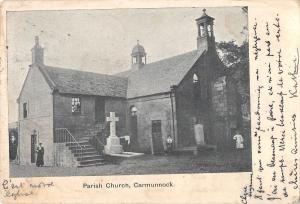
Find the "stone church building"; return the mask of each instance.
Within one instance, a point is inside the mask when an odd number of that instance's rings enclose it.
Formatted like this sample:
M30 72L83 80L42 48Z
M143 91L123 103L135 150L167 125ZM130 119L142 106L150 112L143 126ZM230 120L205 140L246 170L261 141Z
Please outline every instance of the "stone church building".
M196 50L151 63L147 63L147 56L144 47L138 43L133 49L131 54L132 66L130 70L114 75L108 75L48 66L44 64L44 50L41 46L37 36L32 50L32 62L18 99L19 109L19 155L21 164L35 164L35 148L39 142L43 143L45 150L45 165L59 165L63 166L74 165L91 165L101 161L98 148L105 143L105 139L109 131L106 119L110 112L115 112L119 120L117 124L117 137L130 136L130 144L129 151L149 153L159 153L164 151L166 147L166 139L169 135L173 138L175 150L196 147L194 124L203 124L205 146L221 149L231 148L233 132L241 126L241 119L239 99L234 82L225 72L225 67L219 58L215 48L214 19L205 13L196 21L198 33ZM82 156L79 160L78 155Z

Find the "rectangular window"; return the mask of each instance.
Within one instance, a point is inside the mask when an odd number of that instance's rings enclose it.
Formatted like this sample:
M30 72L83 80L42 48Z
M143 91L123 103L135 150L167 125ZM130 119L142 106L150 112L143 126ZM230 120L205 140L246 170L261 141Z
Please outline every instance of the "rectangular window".
M23 103L23 118L27 118L28 114L28 110L27 103Z
M73 97L75 98L72 98L72 112L73 114L77 114L81 113L81 98L77 97Z

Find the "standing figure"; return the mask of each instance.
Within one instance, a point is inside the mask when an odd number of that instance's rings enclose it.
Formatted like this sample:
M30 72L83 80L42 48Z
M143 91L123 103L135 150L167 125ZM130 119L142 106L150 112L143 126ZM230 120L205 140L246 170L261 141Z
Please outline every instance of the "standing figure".
M37 148L36 153L37 151L37 155L36 166L39 167L40 167L44 165L44 146L43 148L42 143L39 143L39 146Z
M10 160L15 160L17 155L17 146L18 146L16 137L14 136L16 135L11 135L9 142L9 156Z
M166 141L167 147L167 152L168 154L172 152L173 140L171 136L169 134Z
M244 143L243 145L244 140L241 134L240 135L240 131L237 130L235 135L233 136L233 140L235 140L236 144L236 149L238 150L242 150L244 147Z

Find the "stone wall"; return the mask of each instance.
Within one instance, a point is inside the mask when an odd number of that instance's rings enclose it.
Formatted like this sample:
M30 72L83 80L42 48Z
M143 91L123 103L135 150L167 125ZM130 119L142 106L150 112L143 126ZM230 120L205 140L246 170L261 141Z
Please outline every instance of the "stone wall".
M98 129L97 127L95 115L95 102L96 96L82 95L60 94L56 93L54 96L54 119L54 128L67 128L76 138L81 137L87 135L87 130L91 130ZM125 122L126 118L125 116L126 104L126 100L121 98L117 98L105 97L105 117L109 117L109 112L116 112L117 117L120 117L120 120L117 124L117 133L121 135L125 133ZM71 110L72 97L81 97L81 114L73 114ZM106 128L107 135L109 132L109 125L105 121L105 124L101 124Z
M183 147L194 146L196 145L194 134L194 123L200 123L204 125L204 129L205 141L208 144L214 144L216 140L213 134L211 134L211 130L213 127L211 123L211 114L212 110L211 101L211 82L216 76L222 72L222 67L218 58L213 52L209 52L204 55L200 57L183 79L176 89L176 101L177 117L178 135L178 139L179 147ZM199 85L195 85L193 81L193 76L195 73L198 77ZM196 97L197 93L199 95Z
M63 94L55 93L54 96L54 128L66 128L76 137L80 137L84 135L84 130L95 125L95 97L92 96L78 95ZM81 97L81 113L76 114L72 113L72 97Z
M146 97L135 99L129 99L127 109L127 114L130 115L130 107L134 106L138 109L137 116L137 128L138 150L141 152L150 153L151 151L152 124L152 120L161 120L161 124L162 138L164 148L166 148L165 142L168 135L173 135L172 124L172 119L171 100L169 94L161 94L159 95ZM130 124L127 123L129 132Z
M128 134L128 132L126 128L126 115L127 103L126 99L118 98L107 97L106 99L105 97L105 113L106 117L109 117L110 113L111 112L115 112L117 117L119 117L119 121L116 124L116 132L117 136L123 136L127 134ZM106 128L107 136L109 136L109 123L106 122Z
M65 143L55 143L54 146L54 164L55 166L64 167L74 167L78 166L79 163L72 153L71 150L69 150Z
M227 116L228 110L226 96L226 78L225 76L217 78L215 81L212 81L212 107L216 117L223 117Z
M37 136L37 145L39 142L43 143L44 149L44 159L45 165L53 165L53 110L52 97L51 90L44 78L38 67L34 67L30 68L18 101L19 105L19 145L20 163L28 165L35 165L35 163L31 163L31 136L35 129ZM23 103L28 103L28 114L27 118L23 118Z
M195 146L196 142L195 141L193 126L195 124L196 120L196 116L198 115L194 101L193 92L193 72L189 72L191 73L188 73L184 80L178 87L176 90L175 94L176 98L176 109L178 132L178 147L180 147Z
M193 127L195 123L200 123L204 125L205 144L216 145L220 149L232 147L232 133L239 125L239 111L238 96L234 82L225 76L224 67L215 53L209 52L197 61L176 89L176 102L179 146L183 147L188 146L195 146L194 131ZM198 77L199 85L195 86L193 82L193 76L195 73ZM197 93L199 96L195 97Z
M241 128L241 124L239 123L241 120L240 109L239 96L236 89L235 83L229 77L223 76L218 78L212 82L212 98L213 114L212 121L214 125L213 133L218 139L216 142L219 149L228 148L233 148L234 144L232 138L235 133L237 129ZM221 132L224 134L220 135L220 133Z

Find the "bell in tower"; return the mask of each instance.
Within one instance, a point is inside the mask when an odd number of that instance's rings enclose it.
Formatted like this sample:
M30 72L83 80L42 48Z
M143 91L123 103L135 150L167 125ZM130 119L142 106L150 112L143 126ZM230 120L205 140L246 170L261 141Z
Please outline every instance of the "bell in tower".
M203 14L200 18L196 19L197 26L198 30L197 45L197 49L202 52L202 51L207 50L215 50L215 40L213 28L213 24L214 18L211 17L206 14L206 9L203 9Z
M132 69L138 70L139 69L143 67L146 63L146 53L144 47L139 44L139 41L137 41L137 45L133 48L131 56L132 58Z

